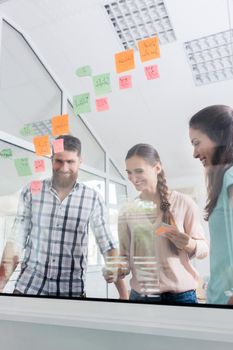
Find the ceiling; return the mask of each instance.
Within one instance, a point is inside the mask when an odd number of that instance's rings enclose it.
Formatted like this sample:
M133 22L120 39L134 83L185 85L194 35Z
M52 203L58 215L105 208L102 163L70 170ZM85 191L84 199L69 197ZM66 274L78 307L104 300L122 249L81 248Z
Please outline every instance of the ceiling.
M84 65L90 65L95 75L110 71L112 84L112 92L108 95L109 99L110 111L100 113L94 111L82 116L95 132L99 139L109 152L119 167L124 171L124 158L128 149L138 142L144 142L152 144L159 151L164 166L171 183L181 186L182 182L191 185L197 185L197 180L202 173L202 166L192 158L192 150L188 137L188 119L201 108L211 104L232 104L233 80L224 81L197 87L194 83L189 65L184 50L183 42L229 29L230 22L233 22L233 14L228 12L229 8L233 9L233 0L164 0L177 38L175 42L160 46L161 58L151 62L159 65L160 78L152 81L146 80L143 71L143 65L140 61L138 52L135 53L136 65L135 70L131 71L133 82L133 88L123 91L118 89L118 77L115 71L114 60L114 54L123 49L104 11L103 0L10 0L0 4L0 13L20 28L46 64L57 77L70 96L89 91L93 94L93 89L90 78L78 78L75 74L76 69Z

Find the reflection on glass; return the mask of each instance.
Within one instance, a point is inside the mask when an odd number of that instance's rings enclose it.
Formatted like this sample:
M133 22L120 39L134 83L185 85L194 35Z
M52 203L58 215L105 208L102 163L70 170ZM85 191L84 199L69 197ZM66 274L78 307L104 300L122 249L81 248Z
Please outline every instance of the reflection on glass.
M45 157L41 157L45 165L44 171L36 173L34 171L35 163L38 159L34 153L18 147L3 141L0 141L0 167L5 171L1 173L0 184L0 261L6 244L6 243L11 237L14 223L17 212L20 193L23 187L31 181L43 179L42 178L51 176L51 160ZM32 175L27 176L19 176L17 170L15 160L22 159L27 160L27 164L29 167ZM18 275L20 266L19 265L5 287L3 292L10 293L13 291L15 282ZM11 156L7 158L1 156L3 150L10 150Z
M84 123L79 116L75 116L73 109L70 103L68 101L68 113L70 117L70 130L72 130L72 134L80 139L82 143L82 155L84 163L87 165L102 171L105 171L105 153L103 149L97 141L93 135Z

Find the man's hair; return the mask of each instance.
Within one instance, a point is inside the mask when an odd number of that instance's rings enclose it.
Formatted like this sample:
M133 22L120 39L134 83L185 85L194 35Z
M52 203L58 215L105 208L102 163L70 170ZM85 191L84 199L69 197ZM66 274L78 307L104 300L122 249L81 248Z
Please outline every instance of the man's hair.
M71 135L61 135L57 137L56 138L55 140L63 139L64 141L64 150L67 151L72 151L77 152L78 156L81 156L81 142L78 138ZM53 156L54 154L54 149L53 151Z

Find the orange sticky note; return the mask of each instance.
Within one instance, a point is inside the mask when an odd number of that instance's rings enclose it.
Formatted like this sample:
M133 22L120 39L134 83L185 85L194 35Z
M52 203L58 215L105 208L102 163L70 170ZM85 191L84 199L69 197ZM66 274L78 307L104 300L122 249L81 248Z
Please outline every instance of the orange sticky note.
M39 160L35 160L34 163L34 168L35 172L44 172L45 170L45 161L42 159L37 159Z
M148 81L149 80L156 79L160 77L159 75L158 66L156 65L152 65L144 67L145 73Z
M115 55L115 61L116 71L117 73L121 73L135 68L134 55L134 50L132 49L128 49L130 50L123 51L116 54Z
M54 153L57 153L64 152L64 140L62 139L56 139L58 140L54 140L53 143L53 147Z
M138 42L138 46L140 55L141 62L143 62L155 59L160 57L159 38L156 36L153 37L141 40Z
M162 226L158 228L155 230L155 233L158 235L160 235L170 231L169 229L170 228L166 226Z
M36 180L31 182L30 187L31 193L36 195L40 193L42 189L42 183L43 182Z
M42 136L38 136L33 138L33 141L35 149L36 155L40 156L44 156L49 155L51 154L51 150L50 146L49 137L48 135L44 135Z
M132 79L131 75L127 75L119 77L119 88L121 89L125 89L132 88Z
M52 132L53 136L57 136L70 133L69 132L69 117L66 113L66 115L59 115L52 118Z
M101 99L96 99L96 109L98 112L103 111L109 110L108 98L99 98Z

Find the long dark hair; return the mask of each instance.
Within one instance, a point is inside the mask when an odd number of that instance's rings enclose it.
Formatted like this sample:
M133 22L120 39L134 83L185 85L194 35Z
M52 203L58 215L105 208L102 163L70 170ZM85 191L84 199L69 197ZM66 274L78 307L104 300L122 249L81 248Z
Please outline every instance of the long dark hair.
M168 224L174 224L175 222L172 214L170 211L170 204L168 198L168 187L166 181L165 174L163 169L161 169L161 171L157 176L157 189L160 199L160 208L163 214L162 221ZM161 161L158 153L152 146L148 144L140 143L141 144L137 144L130 149L127 153L125 160L132 158L134 156L138 156L142 158L149 164L153 166L159 162L162 166Z
M189 126L190 128L199 130L208 136L216 145L211 162L212 163L206 174L207 184L207 200L205 210L206 214L205 219L208 220L210 215L215 207L222 187L223 178L225 171L233 165L233 110L230 106L222 105L212 105L201 110L192 117L189 122Z

